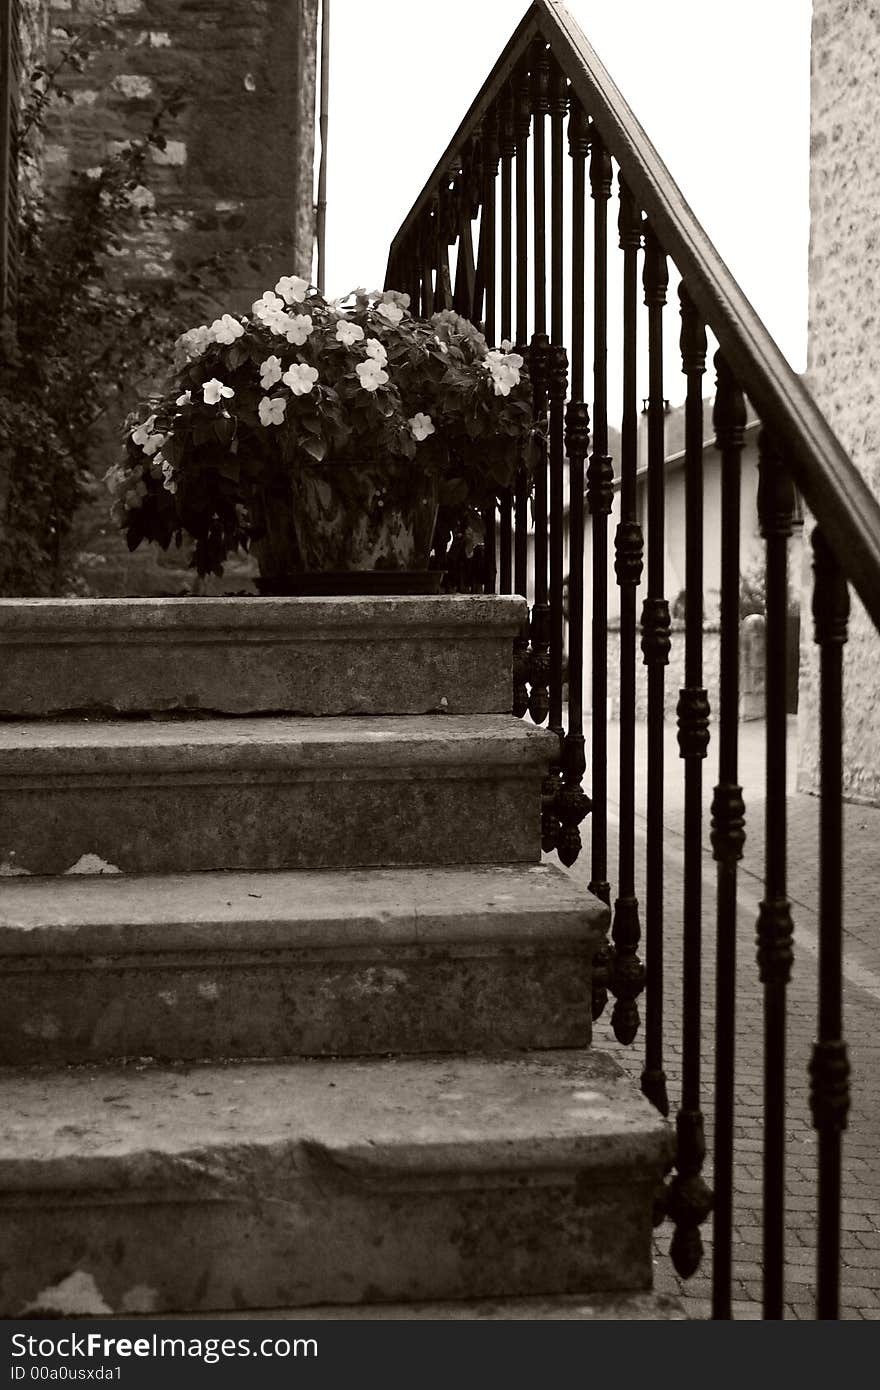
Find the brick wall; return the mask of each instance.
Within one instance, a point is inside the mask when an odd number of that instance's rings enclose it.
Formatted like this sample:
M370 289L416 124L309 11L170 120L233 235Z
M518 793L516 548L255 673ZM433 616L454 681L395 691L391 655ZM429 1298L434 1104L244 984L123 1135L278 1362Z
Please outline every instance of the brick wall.
M117 143L142 135L161 98L179 86L186 90L186 109L167 129L167 149L154 152L151 184L157 195L155 226L126 247L128 265L147 278L173 280L175 258L199 259L229 247L243 248L263 241L282 241L282 252L241 275L231 298L223 296L224 307L243 309L283 272L310 275L312 253L316 0L100 0L46 0L51 31L77 32L101 22L107 27L85 72L64 77L74 101L53 112L42 153L47 184L63 181L69 168L96 168Z

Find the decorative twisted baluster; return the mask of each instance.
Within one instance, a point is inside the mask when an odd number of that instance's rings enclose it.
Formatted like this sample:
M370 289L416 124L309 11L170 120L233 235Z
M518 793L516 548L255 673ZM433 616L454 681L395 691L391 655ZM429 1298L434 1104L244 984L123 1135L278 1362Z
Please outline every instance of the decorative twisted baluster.
M589 126L579 101L572 97L568 129L569 151L572 162L572 307L571 330L572 353L571 398L566 413L565 447L569 468L569 556L568 729L564 741L562 757L563 784L558 799L558 814L561 825L557 849L562 864L573 865L581 849L580 824L592 805L581 785L586 768L585 747L583 732L583 611L584 467L590 440L588 409L584 400L585 163L589 148Z
M566 413L565 447L570 469L570 574L569 605L570 611L568 728L562 750L562 783L557 800L557 813L560 823L557 850L561 863L570 867L577 858L581 848L580 824L591 810L591 801L581 786L586 769L585 742L583 732L583 500L584 462L589 445L589 409L583 401L570 401Z
M766 822L765 889L757 921L757 957L764 993L765 1051L764 1096L764 1200L764 1316L769 1320L783 1317L784 1230L786 991L793 961L793 926L786 888L786 694L787 542L793 528L795 504L794 487L774 442L765 429L759 433L759 470L758 511L762 535L766 541Z
M428 318L435 310L434 291L434 276L437 240L436 223L436 215L438 202L436 193L426 208L421 222L419 235L420 257L420 293L421 313Z
M713 1318L729 1319L731 1315L735 1005L737 900L737 868L745 841L745 809L738 775L740 474L746 415L745 399L720 351L714 357L717 381L713 418L717 446L721 457L720 590L719 758L718 777L711 808L711 842L717 870L715 1106L713 1252Z
M546 720L549 712L549 633L547 517L547 459L545 445L540 441L535 469L534 514L535 601L532 612L529 675L530 685L529 712L533 721L540 725ZM546 332L533 333L529 358L532 383L535 421L540 430L545 430L550 380L550 342Z
M819 853L820 857L819 914L820 919L818 1036L810 1062L810 1102L814 1125L819 1135L818 1238L817 1248L817 1318L830 1321L839 1317L842 1131L846 1128L849 1105L849 1066L842 1019L843 869L842 773L843 719L843 647L847 639L850 603L847 582L821 530L813 530L814 572L813 612L815 640L820 649L820 772L821 788Z
M682 284L679 291L682 325L680 342L683 371L687 379L685 427L686 594L685 679L677 707L679 751L685 763L684 928L682 1038L682 1100L676 1119L677 1137L676 1174L668 1189L665 1214L676 1224L670 1251L676 1271L685 1278L698 1269L703 1253L700 1226L711 1210L712 1196L701 1172L705 1156L704 1122L700 1106L701 1063L702 792L702 766L709 744L709 702L702 680L703 583L703 442L702 379L705 368L707 344L705 328Z
M568 363L566 351L560 344L553 344L549 351L550 465L550 593L549 700L548 706L549 726L559 739L559 755L551 764L543 784L542 847L547 853L557 847L561 824L557 807L562 786L561 758L564 732L562 726L562 557L561 553L563 484L564 424Z
M498 114L499 144L501 158L501 264L500 287L500 336L502 341L510 341L512 333L512 310L513 278L512 269L513 235L512 171L516 145L514 126L514 94L511 84L507 82L498 97ZM499 494L499 587L500 593L511 594L513 586L513 489L504 487Z
M620 690L618 894L614 907L612 942L626 964L617 983L630 994L629 1031L634 1039L640 1021L635 1001L644 986L644 969L637 955L640 938L639 906L635 891L635 858L634 843L635 805L636 597L643 569L643 536L636 515L636 479L638 463L637 384L637 307L638 255L642 242L642 218L621 175L619 182L619 245L624 254L623 279L623 413L622 418L620 519L615 536L615 573L620 592ZM664 1115L668 1113L664 1078L658 1057L646 1053L641 1088ZM594 1018L602 1000L594 988Z
M492 106L484 118L482 125L482 177L483 181L481 226L482 282L484 288L485 304L483 331L490 346L495 344L496 336L496 183L500 165L499 125L497 110ZM494 502L483 510L484 546L483 587L485 592L494 593L496 585L496 516Z
M465 146L462 154L461 165L455 184L455 206L458 230L458 246L453 304L455 311L465 316L470 316L474 306L476 274L473 238L474 195L475 181L473 166L474 143L471 139Z
M529 51L529 63L531 79L531 97L533 117L533 245L534 267L534 331L540 333L546 331L546 227L545 204L545 117L549 111L550 58L545 42L538 38L531 45Z
M663 1012L663 795L664 761L664 674L670 648L670 613L664 594L664 511L665 493L663 355L662 317L668 283L667 257L650 228L646 224L643 282L648 313L649 387L648 422L648 595L643 603L641 648L648 671L647 794L647 861L645 910L646 930L646 1031L651 1044L647 1051L654 1057L662 1056ZM620 1024L615 1030L620 1040L631 1041L638 1023L638 1013L633 1000L620 1007Z
M610 886L607 880L607 574L608 520L613 500L613 464L608 452L607 400L607 206L612 186L612 166L608 152L594 127L590 163L591 196L594 202L594 256L593 301L594 306L593 361L594 402L593 413L593 449L587 473L587 498L591 521L592 549L592 735L591 765L592 775L591 866L590 891L608 905L610 901Z
M516 340L519 352L527 359L528 308L528 144L531 121L531 96L529 72L522 64L515 75L514 133L516 149ZM514 588L519 595L528 598L528 574L529 490L525 469L520 469L515 488ZM513 663L513 712L521 718L528 712L529 700L528 688L530 620L528 614L514 642Z

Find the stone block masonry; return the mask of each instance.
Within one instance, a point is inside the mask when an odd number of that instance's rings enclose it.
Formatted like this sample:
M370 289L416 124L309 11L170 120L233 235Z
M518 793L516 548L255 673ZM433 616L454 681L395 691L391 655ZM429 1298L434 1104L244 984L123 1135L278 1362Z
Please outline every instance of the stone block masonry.
M167 148L153 153L150 183L157 203L150 228L126 247L120 264L150 280L172 279L176 259L200 260L225 250L278 241L282 251L237 280L233 292L218 291L224 309L243 309L283 272L309 276L312 256L315 57L318 0L279 5L260 0L244 5L234 0L50 0L46 5L50 42L103 25L91 44L94 56L84 72L64 75L73 101L55 107L47 131L43 170L48 187L62 184L71 169L94 169L123 142L144 136L158 104L177 88L186 92L186 107L166 128Z

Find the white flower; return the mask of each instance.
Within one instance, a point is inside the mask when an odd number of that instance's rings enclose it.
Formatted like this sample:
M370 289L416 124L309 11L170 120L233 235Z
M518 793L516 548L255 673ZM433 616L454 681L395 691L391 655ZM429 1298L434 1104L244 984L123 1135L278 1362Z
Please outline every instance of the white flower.
M175 345L175 366L182 366L200 356L213 340L211 329L203 325L185 332L177 339Z
M263 390L268 390L280 380L282 375L281 359L273 353L260 365L260 383Z
M300 346L304 344L314 329L314 325L310 315L286 316L286 321L282 330L285 334L287 341L296 346Z
M394 290L387 290L382 295L382 302L394 304L404 309L409 308L411 301L410 294Z
M336 340L348 346L363 340L365 335L361 326L344 319L340 319L337 324L336 335Z
M495 395L508 396L513 387L520 382L520 369L523 365L523 359L520 354L511 352L494 350L487 353L484 365L491 375Z
M276 293L281 296L287 304L298 303L305 299L309 286L309 282L297 276L282 276L275 286Z
M283 421L287 402L284 397L274 397L265 396L259 401L258 411L260 422L265 427L272 425L280 425ZM302 394L301 391L295 394Z
M182 395L176 399L176 405L180 407L187 405L191 403L191 390L185 390Z
M397 303L382 301L376 305L376 312L390 323L395 326L402 320L404 311Z
M230 398L235 394L234 389L225 385L216 378L212 378L211 380L203 384L203 399L206 404L217 404L223 398Z
M318 378L318 373L316 369L307 365L295 363L291 365L283 375L282 380L290 389L293 395L297 396L309 394Z
M177 490L177 484L173 475L174 473L173 466L169 461L165 460L162 464L163 482L163 488L173 495Z
M380 385L384 385L389 380L388 373L384 371L380 362L371 358L364 362L357 364L355 369L359 377L361 387L368 392L375 392Z
M229 345L244 334L244 327L231 315L227 313L212 323L210 329L213 339L219 344Z
M139 426L132 432L131 437L132 441L138 446L143 448L151 436L156 417L155 414L151 414L146 421Z
M383 368L387 362L387 352L381 341L375 338L366 339L365 350L368 358L376 360Z
M430 416L423 412L417 412L408 422L415 440L419 442L423 440L436 431Z
M286 317L284 301L271 291L266 291L252 306L252 311L257 318L268 327L275 329L278 319Z

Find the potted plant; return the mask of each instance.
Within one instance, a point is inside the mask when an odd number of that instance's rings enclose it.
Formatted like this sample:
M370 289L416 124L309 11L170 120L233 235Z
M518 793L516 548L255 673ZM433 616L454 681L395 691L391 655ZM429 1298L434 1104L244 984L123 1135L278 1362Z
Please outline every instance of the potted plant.
M299 277L286 276L254 303L251 316L225 315L178 338L169 388L126 421L124 458L107 472L115 518L125 531L130 550L144 541L181 545L185 536L194 542L191 562L200 575L221 574L224 560L238 548L255 550L265 592L408 591L436 587L453 547L473 548L482 539L480 515L530 462L533 428L531 391L521 357L506 344L494 352L471 323L448 310L421 321L409 313L409 296L395 291L370 293L360 290L331 303Z

